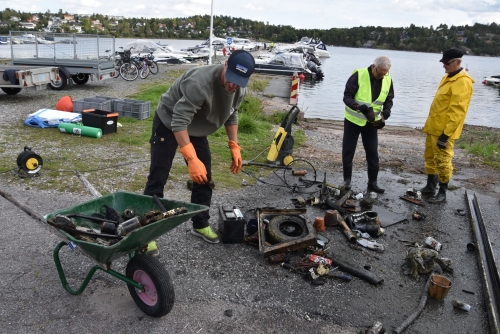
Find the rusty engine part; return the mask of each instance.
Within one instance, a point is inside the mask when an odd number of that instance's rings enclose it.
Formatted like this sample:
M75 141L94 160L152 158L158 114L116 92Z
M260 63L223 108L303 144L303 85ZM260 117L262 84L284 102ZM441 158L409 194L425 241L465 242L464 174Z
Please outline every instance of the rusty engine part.
M327 210L325 214L325 219L324 217L325 225L326 226L338 226L346 237L350 242L355 242L357 238L356 237L352 232L348 225L345 222L343 218L340 213L336 210Z

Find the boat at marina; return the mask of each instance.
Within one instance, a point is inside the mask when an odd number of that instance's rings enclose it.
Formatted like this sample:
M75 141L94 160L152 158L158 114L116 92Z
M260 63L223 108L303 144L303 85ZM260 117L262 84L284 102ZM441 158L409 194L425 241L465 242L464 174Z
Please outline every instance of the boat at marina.
M258 48L257 44L248 39L241 38L237 38L233 37L232 40L232 44L228 47L233 48L237 50L254 51L256 51Z
M307 37L303 37L300 41L295 44L296 45L307 45L313 47L320 57L327 58L331 57L331 55L327 50L327 48L325 44L319 39L311 38Z
M485 77L482 83L489 86L493 86L497 87L500 86L500 75L495 76Z
M35 35L26 33L27 34L23 34L20 39L22 45L23 44L35 44L37 43L37 39Z
M0 45L5 45L10 44L10 38L5 36L0 36Z
M139 39L131 42L127 43L125 49L132 49L131 57L143 55L151 53L156 61L160 63L178 64L191 62L184 57L190 55L181 51L177 52L172 52L171 49L167 48L156 43L150 40Z
M218 37L212 36L212 56L216 53L216 56L223 56L223 49L229 50L229 46L226 39ZM210 48L209 47L210 43L210 39L205 40L207 41L193 47L188 47L185 51L193 52L195 54L199 53L208 56L210 52Z
M255 59L255 73L261 73L277 75L284 75L291 76L295 73L299 74L301 73L307 78L311 78L316 77L316 74L309 69L308 68L305 60L302 54L296 53L277 53L274 57L267 59Z

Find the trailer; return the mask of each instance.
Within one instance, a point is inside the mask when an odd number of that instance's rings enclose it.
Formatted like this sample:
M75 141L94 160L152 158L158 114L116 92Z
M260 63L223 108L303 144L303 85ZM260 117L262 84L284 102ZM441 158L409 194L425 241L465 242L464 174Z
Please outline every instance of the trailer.
M37 90L44 89L49 83L60 80L59 75L59 71L57 67L34 67L6 65L2 65L0 68L0 89L9 95L14 95L19 93L24 88L34 88Z
M117 73L115 69L115 36L110 36L90 34L77 34L36 32L28 33L21 31L10 31L10 40L18 39L21 43L17 44L11 43L11 56L13 65L26 66L54 66L58 68L59 72L58 80L50 81L49 88L56 90L62 90L68 85L76 84L82 85L90 81L100 81L116 77Z

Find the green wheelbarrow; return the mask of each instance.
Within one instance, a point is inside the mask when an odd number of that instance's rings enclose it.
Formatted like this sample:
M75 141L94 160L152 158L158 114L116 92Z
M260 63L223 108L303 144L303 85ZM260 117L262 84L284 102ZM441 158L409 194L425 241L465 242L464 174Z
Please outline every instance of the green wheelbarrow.
M188 208L187 212L160 220L132 231L119 241L111 246L105 246L97 243L80 240L75 238L71 235L46 223L53 230L64 239L55 248L53 252L54 261L63 287L72 295L77 295L82 293L97 270L103 271L125 282L134 301L143 312L152 317L162 317L171 311L175 299L173 286L168 273L159 260L144 253L145 245L171 230L197 214L210 209L205 206L164 199L159 199L167 211L181 207ZM151 210L159 210L158 205L152 197L126 192L118 192L94 199L76 206L60 210L42 217L46 220L61 215L77 214L83 216L99 212L104 205L114 208L118 212L122 212L127 209L132 209L136 216L140 216ZM80 249L83 254L99 263L91 268L81 285L77 290L72 289L68 283L59 258L59 252L66 244L72 249ZM126 255L130 256L125 275L111 269L112 261ZM76 216L73 220L77 226L99 228L99 224L91 222L87 219Z

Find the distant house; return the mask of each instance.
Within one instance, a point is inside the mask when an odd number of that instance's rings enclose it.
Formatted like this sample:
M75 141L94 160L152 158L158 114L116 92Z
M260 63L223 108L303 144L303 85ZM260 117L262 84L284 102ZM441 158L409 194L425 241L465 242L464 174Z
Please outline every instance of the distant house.
M71 28L70 29L77 32L78 33L82 33L82 27L78 25L73 25L69 27Z
M36 24L39 20L39 19L38 15L32 15L30 23L31 22L35 22Z
M3 28L10 27L10 23L6 22L4 22L0 21L0 28Z
M15 16L11 16L9 20L11 21L18 22L20 21L20 18Z
M20 22L18 23L21 28L28 29L34 29L36 28L36 24L32 22Z
M67 14L66 16L66 13L63 17L64 20L67 21L74 20L74 15Z

